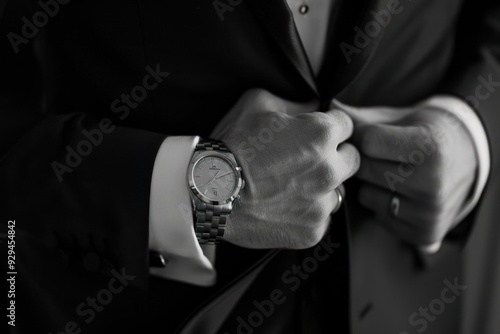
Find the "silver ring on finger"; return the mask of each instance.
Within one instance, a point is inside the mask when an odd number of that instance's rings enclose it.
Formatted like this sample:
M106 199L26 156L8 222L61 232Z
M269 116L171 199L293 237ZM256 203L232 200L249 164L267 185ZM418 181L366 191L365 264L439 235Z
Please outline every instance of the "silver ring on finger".
M337 195L337 204L332 213L333 213L337 212L340 208L342 204L343 200L343 196L341 191L337 188L336 187L335 191Z
M400 209L400 200L398 196L394 195L391 200L390 205L389 212L390 210L390 215L395 218L397 217Z

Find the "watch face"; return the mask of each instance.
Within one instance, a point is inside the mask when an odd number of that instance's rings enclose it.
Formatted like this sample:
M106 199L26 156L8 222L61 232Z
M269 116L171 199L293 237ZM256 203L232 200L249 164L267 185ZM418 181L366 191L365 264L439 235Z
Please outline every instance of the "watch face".
M195 165L193 171L193 181L197 191L211 201L223 201L230 198L236 186L236 174L232 165L224 159L212 156L208 156L199 160Z

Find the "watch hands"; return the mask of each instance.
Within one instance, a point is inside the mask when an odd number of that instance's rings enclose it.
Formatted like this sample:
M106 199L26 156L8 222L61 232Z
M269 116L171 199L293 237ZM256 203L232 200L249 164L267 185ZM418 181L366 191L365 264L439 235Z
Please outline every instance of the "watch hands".
M234 173L232 171L230 172L228 172L224 174L217 177L215 178L217 179L221 178L225 176Z
M217 177L220 172L220 169L207 184L208 185L212 183Z

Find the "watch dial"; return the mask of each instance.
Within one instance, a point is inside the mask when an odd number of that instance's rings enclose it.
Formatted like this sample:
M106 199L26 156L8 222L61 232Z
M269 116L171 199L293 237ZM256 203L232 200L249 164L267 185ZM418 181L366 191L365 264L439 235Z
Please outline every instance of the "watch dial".
M235 172L232 166L224 159L217 157L204 157L197 162L193 170L193 178L195 186L198 192L213 201L223 201L230 197L236 185Z

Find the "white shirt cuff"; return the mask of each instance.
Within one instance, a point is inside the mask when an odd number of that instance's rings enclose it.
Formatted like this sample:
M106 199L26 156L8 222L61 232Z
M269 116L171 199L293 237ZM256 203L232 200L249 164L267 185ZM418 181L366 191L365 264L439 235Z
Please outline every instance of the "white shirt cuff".
M442 109L449 112L459 119L463 125L468 131L472 140L475 150L476 157L478 162L477 176L475 184L470 197L462 209L457 216L455 220L457 224L463 220L474 208L478 202L486 185L491 165L488 140L487 135L481 121L475 111L465 102L456 97L443 95L433 97L422 103L422 104Z
M153 170L150 195L149 248L162 254L166 260L166 267L160 268L150 268L151 274L162 278L176 280L196 285L207 286L215 284L216 274L213 264L215 250L213 245L208 245L202 249L197 240L194 229L191 200L187 183L187 172L188 166L199 138L174 136L165 138L157 154Z

